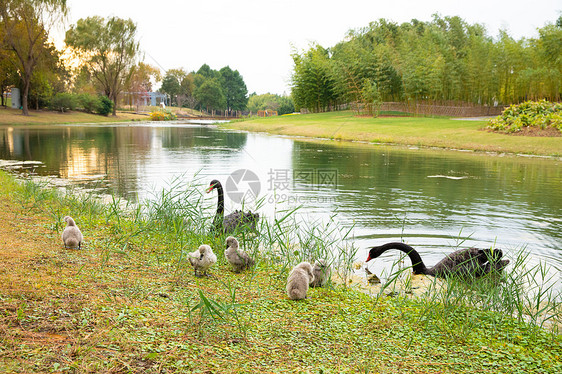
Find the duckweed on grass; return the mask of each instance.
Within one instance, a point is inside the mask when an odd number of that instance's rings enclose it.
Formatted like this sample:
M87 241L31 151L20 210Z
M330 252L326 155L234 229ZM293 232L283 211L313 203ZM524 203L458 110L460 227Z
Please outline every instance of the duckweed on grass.
M562 339L559 335L499 313L460 303L453 308L438 298L372 297L344 285L333 283L327 287L310 289L308 299L299 302L289 301L284 291L286 277L291 266L305 257L326 253L326 248L315 250L312 243L290 231L294 221L286 215L261 219L260 235L242 240L241 245L260 255L253 271L239 274L230 271L224 258L224 238L215 238L208 234L213 212L203 207L197 183L180 190L174 185L153 202L137 207L123 205L116 199L110 204L101 204L93 197L59 192L22 183L2 172L0 176L0 206L4 214L0 224L0 365L1 372L85 372L212 373L216 372L313 373L474 373L558 373L562 371ZM219 259L210 277L195 278L183 254L202 243L211 244ZM60 239L61 219L66 214L73 216L85 235L84 250L64 250ZM350 268L351 264L336 253L330 260L334 265ZM351 251L331 241L334 251Z

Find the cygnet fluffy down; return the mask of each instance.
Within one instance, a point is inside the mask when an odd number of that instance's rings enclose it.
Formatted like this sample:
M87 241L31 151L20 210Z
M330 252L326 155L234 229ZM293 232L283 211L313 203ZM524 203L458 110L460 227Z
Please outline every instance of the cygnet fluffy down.
M207 271L211 266L217 262L217 258L209 245L201 245L197 250L193 252L188 254L190 262L194 269L195 276L202 272L205 276Z
M290 299L294 300L305 299L310 284L314 279L313 269L311 264L307 262L301 262L293 268L288 277L286 290L288 295Z
M64 216L64 221L66 221L67 225L63 231L62 238L65 248L76 248L81 249L81 243L83 240L83 236L80 230L76 225L72 217L68 216Z
M232 266L235 272L240 272L249 268L254 265L254 260L244 251L239 248L239 244L236 238L229 236L226 240L226 245L225 256L228 261Z
M313 269L314 278L310 285L310 286L315 287L321 287L325 285L331 276L331 269L325 260L320 259L315 262Z

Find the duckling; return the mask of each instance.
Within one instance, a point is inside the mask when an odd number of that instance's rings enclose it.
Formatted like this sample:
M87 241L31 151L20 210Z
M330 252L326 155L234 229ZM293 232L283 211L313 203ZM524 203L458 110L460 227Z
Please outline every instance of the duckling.
M254 265L254 260L244 251L239 248L239 244L236 238L229 236L226 240L226 245L225 256L228 261L233 267L235 272L238 273L249 268Z
M195 276L198 276L198 272L207 275L207 271L211 266L217 262L217 258L209 245L201 245L197 250L193 252L188 254L189 260L191 264L194 268L194 272Z
M67 224L62 234L62 238L65 248L76 248L81 249L81 243L83 240L83 236L80 230L73 219L73 218L69 216L65 216L64 220Z
M301 262L292 269L289 275L287 282L286 290L288 295L291 300L296 300L303 299L307 298L307 292L310 284L314 279L313 269L311 264L307 262Z
M310 286L315 287L320 287L324 286L331 277L331 269L324 259L320 259L315 262L313 269L314 278L310 285Z

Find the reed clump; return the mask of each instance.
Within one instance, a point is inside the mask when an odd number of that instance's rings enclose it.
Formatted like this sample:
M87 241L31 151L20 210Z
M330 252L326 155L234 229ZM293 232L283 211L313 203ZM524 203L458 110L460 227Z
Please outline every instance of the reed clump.
M31 242L8 263L0 264L5 279L0 280L1 371L77 371L81 372L110 371L178 372L217 371L226 367L233 372L277 371L284 372L371 372L424 371L431 362L443 372L473 371L492 372L561 372L562 338L548 324L557 318L558 300L543 287L528 295L520 276L500 275L498 279L483 279L486 283L468 285L448 279L445 287L428 290L423 298L404 297L399 291L393 298L382 292L377 298L357 291L347 282L354 274L352 264L358 250L351 243L352 230L341 231L334 222L303 222L298 209L278 210L270 217L261 218L256 233L235 234L241 245L257 262L242 274L231 270L222 250L216 250L217 260L210 277L195 277L186 255L203 244L223 249L226 237L210 234L215 206L202 196L206 184L197 178L187 183L182 177L171 181L165 189L134 205L115 197L103 204L94 193L80 198L71 191L64 192L26 182L17 183L9 176L0 172L0 199L11 217L20 217L22 226L33 220L36 228ZM284 291L289 270L297 263L313 261L323 258L345 282L329 282L323 287L309 288L306 300L291 302ZM69 214L79 222L84 236L84 251L66 251L60 247L60 218ZM4 256L19 248L3 246ZM521 270L523 275L534 276L538 274ZM0 235L10 234L0 226ZM392 281L382 285L387 292Z

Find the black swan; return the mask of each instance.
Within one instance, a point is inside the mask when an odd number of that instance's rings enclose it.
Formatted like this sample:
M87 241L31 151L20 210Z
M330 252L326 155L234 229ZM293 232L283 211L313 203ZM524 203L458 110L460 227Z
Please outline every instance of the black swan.
M238 210L228 215L224 216L224 192L221 183L217 180L211 180L209 188L205 191L209 193L216 188L218 192L218 202L216 214L213 223L213 231L223 232L227 234L233 233L238 229L248 229L252 231L255 231L257 223L259 219L259 213L252 213L251 211L243 212Z
M495 269L497 271L501 271L509 264L509 260L501 260L503 253L500 249L486 249L470 248L458 250L448 255L434 266L430 268L426 267L417 251L409 245L399 242L393 242L370 248L369 255L366 261L379 257L383 253L391 249L397 249L407 254L411 261L414 274L424 274L438 277L455 276L459 276L463 277L468 276L479 277L484 275Z

